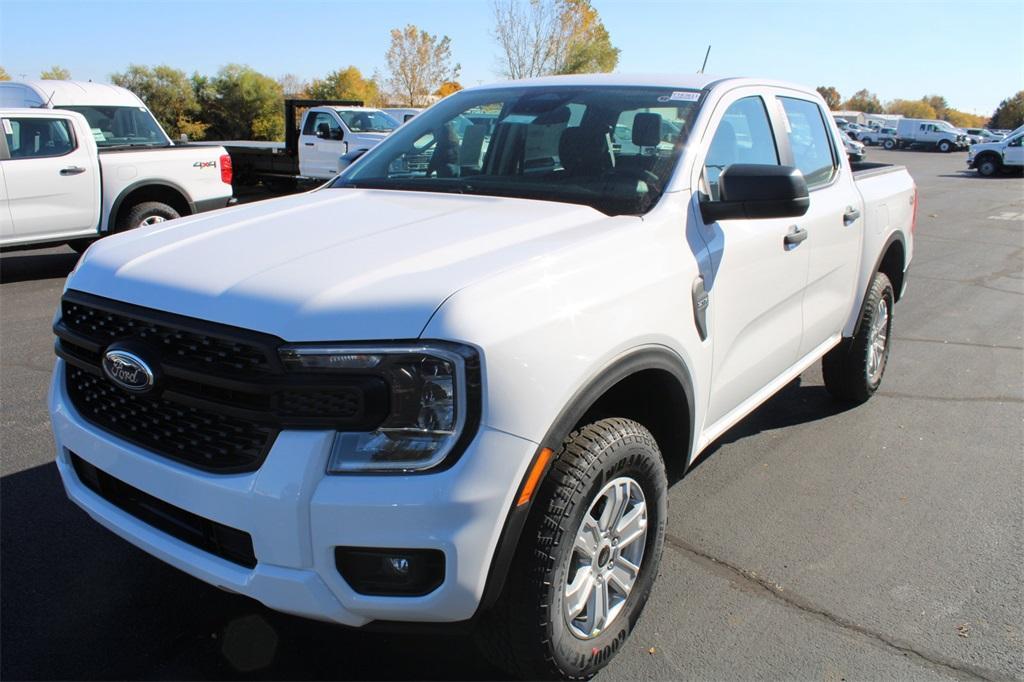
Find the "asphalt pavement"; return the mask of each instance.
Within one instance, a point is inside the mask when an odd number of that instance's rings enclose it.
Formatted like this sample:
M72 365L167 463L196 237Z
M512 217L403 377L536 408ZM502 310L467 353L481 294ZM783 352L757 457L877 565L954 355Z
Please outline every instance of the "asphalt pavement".
M907 164L922 193L915 255L906 296L896 307L894 344L882 388L868 404L843 410L828 397L815 366L719 440L690 472L671 471L669 538L653 596L635 632L599 679L798 680L893 679L1024 679L1024 179L1019 175L985 179L964 171L964 153L889 152L869 147L868 159ZM275 613L248 599L220 591L157 561L98 526L65 498L57 475L44 400L53 362L51 323L64 279L77 259L68 248L5 253L0 264L0 679L482 679L502 676L478 656L465 636L387 635L355 631Z

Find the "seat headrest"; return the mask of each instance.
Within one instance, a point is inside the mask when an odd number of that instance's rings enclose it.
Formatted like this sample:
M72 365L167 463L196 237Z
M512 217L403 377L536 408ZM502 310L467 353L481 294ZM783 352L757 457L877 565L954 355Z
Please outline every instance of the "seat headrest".
M661 132L662 116L657 113L648 113L642 112L635 114L632 129L632 140L633 144L641 147L657 146L661 140Z
M562 166L569 175L579 175L598 176L613 167L613 162L607 134L599 129L576 127L565 129L562 133L559 142L559 156Z

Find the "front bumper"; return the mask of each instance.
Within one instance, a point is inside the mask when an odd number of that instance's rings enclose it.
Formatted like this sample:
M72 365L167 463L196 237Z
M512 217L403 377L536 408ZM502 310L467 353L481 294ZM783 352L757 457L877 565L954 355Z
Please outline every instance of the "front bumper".
M328 476L324 473L333 433L325 431L282 431L259 471L231 476L207 473L153 454L107 433L83 420L73 408L65 389L63 360L57 360L48 400L57 448L57 465L69 497L102 525L158 558L206 582L254 598L272 609L356 627L375 620L418 622L457 622L473 617L483 593L491 563L512 498L537 447L536 443L481 426L476 438L454 466L439 473L404 476ZM257 563L251 570L206 552L162 532L100 497L79 480L70 461L71 452L113 477L170 504L251 535ZM335 566L335 546L439 549L445 554L445 576L442 585L428 595L415 597L383 597L358 594L344 581Z

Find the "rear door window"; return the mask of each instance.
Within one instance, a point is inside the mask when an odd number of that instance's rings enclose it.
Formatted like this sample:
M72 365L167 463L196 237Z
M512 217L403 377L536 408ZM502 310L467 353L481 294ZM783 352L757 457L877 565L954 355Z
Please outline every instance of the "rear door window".
M3 122L4 131L11 159L41 158L67 155L77 147L67 119L26 117L27 118L5 118Z
M821 186L830 182L836 173L838 166L838 159L821 110L817 104L811 101L788 97L778 97L787 121L787 132L796 167L802 172L809 188Z

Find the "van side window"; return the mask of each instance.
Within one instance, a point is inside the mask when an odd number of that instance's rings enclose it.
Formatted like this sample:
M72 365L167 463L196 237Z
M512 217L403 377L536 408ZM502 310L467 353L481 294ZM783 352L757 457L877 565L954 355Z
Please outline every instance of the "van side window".
M41 158L67 155L77 147L68 120L59 118L32 118L5 118L4 131L11 159Z
M736 101L727 109L714 135L704 162L704 175L711 201L720 200L718 177L729 165L739 163L744 164L779 165L779 157L764 101L760 96L749 96Z
M788 135L796 167L802 172L809 188L826 184L831 181L838 167L838 162L834 148L820 108L815 102L788 97L778 97L789 124Z

